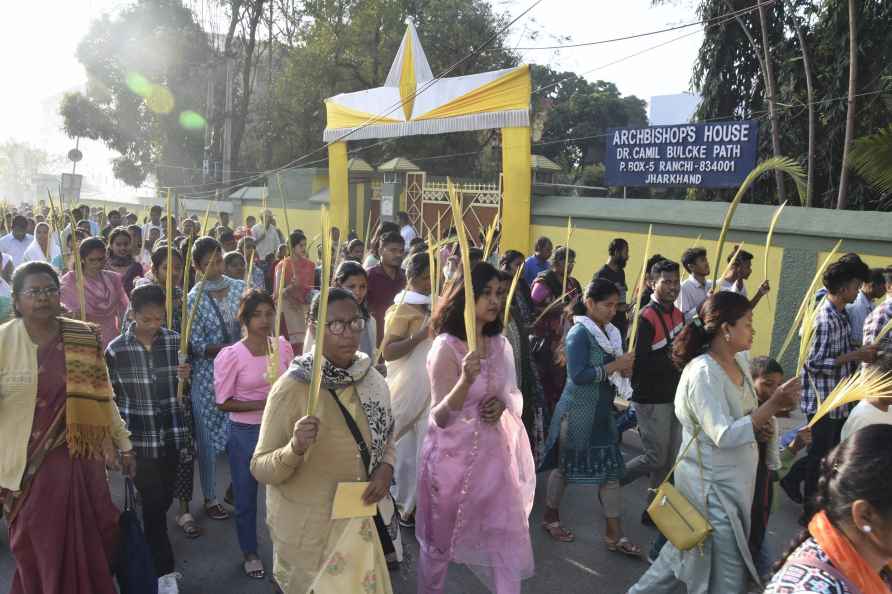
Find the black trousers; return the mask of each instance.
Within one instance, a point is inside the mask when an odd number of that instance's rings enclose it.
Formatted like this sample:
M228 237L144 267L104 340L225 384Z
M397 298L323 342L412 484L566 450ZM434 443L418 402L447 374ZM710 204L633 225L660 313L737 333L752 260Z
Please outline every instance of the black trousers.
M840 443L841 431L846 419L833 419L825 416L812 427L812 442L808 449L806 459L804 494L806 503L813 497L817 489L817 485L821 472L821 462L828 453ZM809 420L814 416L810 415Z
M146 540L152 554L156 573L158 577L174 572L175 565L174 557L167 529L167 513L173 501L177 469L179 462L179 453L171 449L159 458L137 457L137 472L134 483L140 496L142 507L143 528Z

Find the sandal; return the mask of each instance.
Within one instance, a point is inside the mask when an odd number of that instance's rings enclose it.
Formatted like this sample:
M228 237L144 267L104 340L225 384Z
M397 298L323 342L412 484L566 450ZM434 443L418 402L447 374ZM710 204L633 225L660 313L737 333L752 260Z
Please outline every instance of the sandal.
M265 571L261 559L251 559L253 560L244 561L243 566L243 570L246 576L253 579L264 579L265 575Z
M179 516L178 516L176 521L177 525L181 527L187 538L192 539L196 538L201 535L201 531L193 516L188 512Z
M216 520L225 520L230 518L230 515L221 504L215 503L211 505L205 504L205 511L209 518Z
M641 550L639 546L634 544L626 537L622 537L616 541L612 541L605 539L605 544L608 551L620 553L632 557L641 558Z
M544 522L541 524L543 529L550 535L552 539L558 542L572 542L576 539L573 533L562 526L558 520L554 522L548 523Z

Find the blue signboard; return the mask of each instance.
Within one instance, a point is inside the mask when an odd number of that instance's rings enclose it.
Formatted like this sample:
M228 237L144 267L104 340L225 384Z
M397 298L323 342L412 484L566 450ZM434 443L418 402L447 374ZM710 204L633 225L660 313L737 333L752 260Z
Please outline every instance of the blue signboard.
M724 188L738 186L755 166L757 154L758 121L753 120L730 121L636 128L615 128L608 131L605 163L607 186L634 186Z

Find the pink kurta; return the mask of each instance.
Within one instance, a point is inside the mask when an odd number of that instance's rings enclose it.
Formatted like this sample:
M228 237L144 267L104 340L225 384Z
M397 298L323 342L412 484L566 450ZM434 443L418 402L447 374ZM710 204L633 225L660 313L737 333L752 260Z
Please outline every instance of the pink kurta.
M100 326L103 351L111 340L120 335L122 318L129 306L129 299L123 287L121 277L118 273L108 270L101 270L97 276L92 278L85 277L84 287L86 307L86 321ZM62 305L69 310L74 318L80 319L80 302L77 286L77 276L73 270L63 276L61 280L61 299Z
M522 396L517 386L512 348L504 336L486 338L487 357L481 362L481 373L470 388L462 410L453 412L446 427L438 427L432 417L423 448L419 471L416 534L423 552L431 559L468 564L491 588L500 576L520 580L532 576L534 568L528 521L535 490L535 472L533 456L521 418ZM466 343L451 335L441 334L434 341L427 360L434 406L446 396L459 379L462 359L468 351ZM498 424L488 425L480 419L479 406L494 395L507 405Z

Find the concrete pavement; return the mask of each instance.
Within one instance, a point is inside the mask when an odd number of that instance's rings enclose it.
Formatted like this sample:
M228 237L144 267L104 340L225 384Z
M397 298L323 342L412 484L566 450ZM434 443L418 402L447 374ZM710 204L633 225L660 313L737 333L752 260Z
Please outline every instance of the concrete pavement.
M530 527L536 562L536 575L524 582L523 594L559 593L564 594L622 594L648 567L646 561L633 559L606 551L602 538L604 525L595 487L571 485L567 490L561 512L563 522L577 534L574 543L554 543L540 527L544 498L546 474L541 474ZM273 591L270 582L251 580L242 573L241 560L233 521L212 521L196 509L194 513L204 532L198 539L188 540L175 524L173 511L169 516L170 531L177 562L177 570L184 575L179 590L185 594L268 594ZM640 516L645 503L646 485L643 480L623 488L624 504L623 524L628 536L646 551L657 532L640 524ZM797 532L796 519L799 509L781 493L781 509L772 516L769 537L772 554L776 556ZM403 538L406 549L406 560L399 571L391 573L395 594L415 594L416 563L418 548L411 531L404 530ZM452 566L447 579L446 592L450 594L487 594L487 590L470 571L463 567ZM5 528L0 531L0 589L8 588L14 569ZM261 489L258 532L261 555L269 573L271 569L271 545L264 521L263 493ZM641 451L637 433L626 432L624 448L627 459ZM218 463L218 491L222 493L229 481L228 462L221 456ZM122 481L117 475L112 478L112 490L119 502L122 491ZM196 483L196 502L201 492Z

